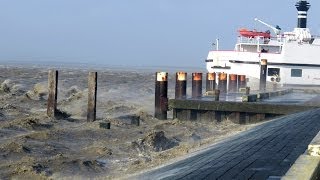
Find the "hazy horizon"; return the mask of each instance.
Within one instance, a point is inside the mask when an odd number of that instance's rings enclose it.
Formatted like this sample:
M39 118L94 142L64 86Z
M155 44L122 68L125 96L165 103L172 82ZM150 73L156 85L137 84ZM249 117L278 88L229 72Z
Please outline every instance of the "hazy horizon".
M255 16L272 25L278 25L285 31L290 31L297 25L297 11L295 7L296 0L271 1L257 6L257 1L249 0L244 3L240 1L214 1L204 0L200 2L188 0L184 1L180 0L172 1L168 0L156 1L139 0L135 1L121 0L70 0L66 1L62 0L31 0L27 1L9 0L2 0L0 8L0 34L2 38L0 45L0 64L10 61L21 62L41 62L88 63L109 65L134 66L204 67L208 51L215 48L211 45L218 37L220 49L232 49L236 41L238 29L244 27L251 29L268 30L266 26L254 21ZM313 34L320 34L320 24L317 18L320 17L320 1L310 0L311 7L308 13L308 26Z

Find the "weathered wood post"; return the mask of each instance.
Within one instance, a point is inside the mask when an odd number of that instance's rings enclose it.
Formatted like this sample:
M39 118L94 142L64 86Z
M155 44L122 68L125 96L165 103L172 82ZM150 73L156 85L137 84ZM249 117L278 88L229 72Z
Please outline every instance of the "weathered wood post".
M88 103L87 116L87 120L88 122L92 122L96 120L96 109L97 91L97 72L89 72L88 81Z
M216 86L216 73L207 73L206 78L206 92L213 91L215 90Z
M219 73L218 76L219 81L218 88L219 89L221 93L226 93L227 91L227 74L223 72L221 73Z
M236 74L229 74L229 86L228 91L231 92L237 92L237 79L238 75Z
M261 59L260 66L260 85L259 87L260 91L264 91L266 90L266 86L267 70L267 59Z
M241 88L245 88L246 86L246 76L244 75L238 75L238 88L240 89Z
M168 95L167 97L168 89L168 83L167 81L168 77L168 73L164 72L158 72L156 73L155 92L155 108L154 117L160 120L167 120L168 101Z
M192 73L192 98L196 98L197 99L202 97L202 73Z
M57 112L57 97L58 79L58 71L54 70L49 70L48 75L48 94L47 111L47 115L50 117L55 117Z
M178 72L176 73L176 77L175 94L175 99L186 99L186 95L187 81L187 73L185 72Z
M250 87L246 87L245 90L245 94L248 95L250 94Z
M214 90L215 101L219 101L220 94L220 90L216 89L217 90Z

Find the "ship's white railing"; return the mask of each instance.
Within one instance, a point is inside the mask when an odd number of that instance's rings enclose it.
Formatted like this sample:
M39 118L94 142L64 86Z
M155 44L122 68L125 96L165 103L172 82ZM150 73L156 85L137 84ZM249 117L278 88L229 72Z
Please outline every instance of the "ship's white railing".
M285 38L281 37L275 37L267 38L261 37L249 38L241 36L238 36L238 40L237 43L255 44L267 44L271 41L284 42Z

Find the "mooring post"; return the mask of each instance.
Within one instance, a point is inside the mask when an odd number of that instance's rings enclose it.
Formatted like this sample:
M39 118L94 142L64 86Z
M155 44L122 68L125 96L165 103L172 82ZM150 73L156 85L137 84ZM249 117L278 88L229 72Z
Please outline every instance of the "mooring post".
M214 90L215 101L219 101L220 94L220 90L216 89L217 90Z
M178 72L176 73L176 77L175 94L175 99L186 99L186 95L187 81L187 73L185 72Z
M250 94L250 87L246 87L245 90L245 94L248 95Z
M245 88L246 86L246 76L244 75L238 75L238 89L239 87L238 91L240 88Z
M96 108L97 90L97 72L89 72L88 81L88 103L87 116L87 120L88 122L92 122L96 120Z
M260 91L264 91L266 90L266 86L267 70L267 59L261 59L260 66L260 85L259 87Z
M238 75L236 74L229 74L229 86L228 91L231 92L237 92L237 81Z
M219 81L218 84L218 89L219 89L221 93L226 93L227 91L227 74L223 72L221 73L219 73L218 76Z
M47 115L50 117L55 117L57 110L57 97L58 79L58 71L54 70L49 70L48 75L48 94L47 111Z
M167 120L168 101L168 95L167 97L168 87L168 83L167 81L168 77L168 73L164 72L158 72L156 73L155 92L155 108L154 117L160 120Z
M207 73L206 78L206 92L213 91L214 91L216 87L215 88L216 84L216 73Z
M192 73L192 98L196 98L197 99L202 97L202 73Z

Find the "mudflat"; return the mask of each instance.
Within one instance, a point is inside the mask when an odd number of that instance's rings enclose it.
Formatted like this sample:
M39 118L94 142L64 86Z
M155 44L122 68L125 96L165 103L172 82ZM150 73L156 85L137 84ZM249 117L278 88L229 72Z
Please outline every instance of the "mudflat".
M238 125L227 119L220 122L201 122L172 119L169 112L169 120L158 120L153 118L154 108L154 99L155 73L149 70L107 69L65 68L57 69L59 73L58 92L58 101L59 117L50 119L46 114L48 91L48 73L49 67L20 67L0 65L0 178L37 179L76 178L117 179L169 162L235 134L253 127L255 125ZM89 71L98 71L97 122L86 122L88 89L87 80ZM169 76L169 99L174 96L175 73ZM110 130L100 126L101 123L111 123ZM191 88L188 86L187 92L191 95ZM139 121L139 126L135 123Z

